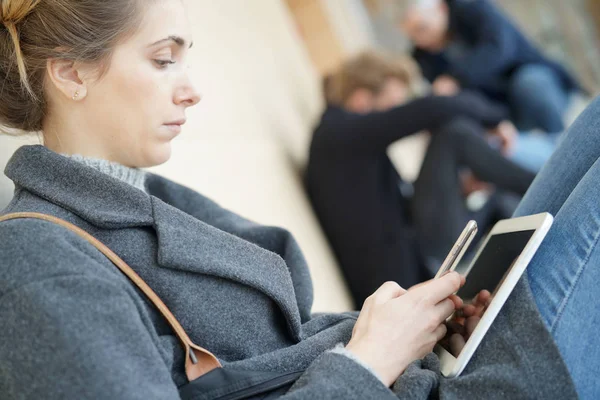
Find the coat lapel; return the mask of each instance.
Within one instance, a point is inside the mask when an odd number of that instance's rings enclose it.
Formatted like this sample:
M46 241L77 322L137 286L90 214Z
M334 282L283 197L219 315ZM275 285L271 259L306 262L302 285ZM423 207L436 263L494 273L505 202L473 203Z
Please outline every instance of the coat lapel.
M209 275L237 282L251 287L270 297L282 310L290 331L296 340L300 340L300 329L301 321L291 277L284 260L276 254L205 223L165 203L156 197L151 197L154 217L154 226L157 233L159 245L158 262L162 267Z
M242 219L224 218L221 229L206 223L130 185L49 150L42 146L25 146L16 151L6 168L6 174L16 185L68 210L95 226L105 229L125 229L135 227L154 226L159 241L158 262L162 267L213 276L234 281L254 288L270 298L281 308L293 337L299 340L301 319L290 271L282 257L290 258L290 262L297 264L301 258L294 246L281 245L278 241L264 246L272 251L251 243L255 235L272 239L273 236L246 228ZM193 198L179 199L180 203L199 202L197 207L209 213L217 206L210 206L198 195ZM300 295L310 303L312 296L310 285L299 286ZM296 268L294 279L301 281L309 281L306 268ZM170 194L178 197L190 195L179 190L169 190ZM244 234L254 234L244 238ZM228 234L223 229L233 232ZM274 252L279 251L281 256Z

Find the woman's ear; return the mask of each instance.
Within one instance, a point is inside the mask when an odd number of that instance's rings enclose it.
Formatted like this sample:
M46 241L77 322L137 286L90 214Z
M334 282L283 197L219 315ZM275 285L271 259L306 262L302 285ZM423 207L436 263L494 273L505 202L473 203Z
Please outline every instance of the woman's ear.
M82 78L83 75L79 65L72 60L52 59L47 60L47 72L51 82L56 89L66 97L75 101L81 100L85 98L87 94L87 84Z

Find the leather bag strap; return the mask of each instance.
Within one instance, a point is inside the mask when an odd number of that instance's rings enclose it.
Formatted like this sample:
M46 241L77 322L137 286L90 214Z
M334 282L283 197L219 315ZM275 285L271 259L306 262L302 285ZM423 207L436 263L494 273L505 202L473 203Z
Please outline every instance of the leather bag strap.
M38 213L15 213L0 216L0 222L18 219L37 219L51 222L66 228L77 234L95 247L102 253L123 273L140 289L166 319L179 339L185 351L186 356L185 369L188 380L192 381L200 377L217 368L221 368L222 366L216 357L209 351L193 343L179 322L159 297L144 281L141 277L118 256L105 245L80 228L70 223L55 217Z

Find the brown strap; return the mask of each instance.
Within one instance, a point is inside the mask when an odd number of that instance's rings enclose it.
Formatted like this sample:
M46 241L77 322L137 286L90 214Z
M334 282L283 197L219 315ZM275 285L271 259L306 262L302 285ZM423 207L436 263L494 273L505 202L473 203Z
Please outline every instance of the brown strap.
M157 295L143 280L140 276L119 257L106 246L85 231L70 223L55 217L43 214L35 213L16 213L0 216L0 222L17 219L31 218L43 220L57 224L71 230L94 246L101 252L135 284L147 297L156 307L167 320L180 340L185 350L186 358L185 369L188 380L192 381L205 374L217 368L222 367L217 358L209 351L193 343L181 325L168 308Z

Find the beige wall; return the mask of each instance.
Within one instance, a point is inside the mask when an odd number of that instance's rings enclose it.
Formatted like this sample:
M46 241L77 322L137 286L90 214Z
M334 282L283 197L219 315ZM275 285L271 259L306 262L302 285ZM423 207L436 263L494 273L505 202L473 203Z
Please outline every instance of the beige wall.
M361 0L284 0L292 14L299 33L317 71L323 76L333 73L347 58L359 52L375 45L375 36L370 24L367 10Z
M328 18L344 50L345 57L354 55L366 49L374 47L376 44L375 34L370 24L369 15L367 9L361 0L320 0L327 11Z
M330 21L327 7L322 0L285 0L293 17L299 35L302 39L316 70L323 76L333 72L343 60L345 55L341 40L336 34L334 27Z

